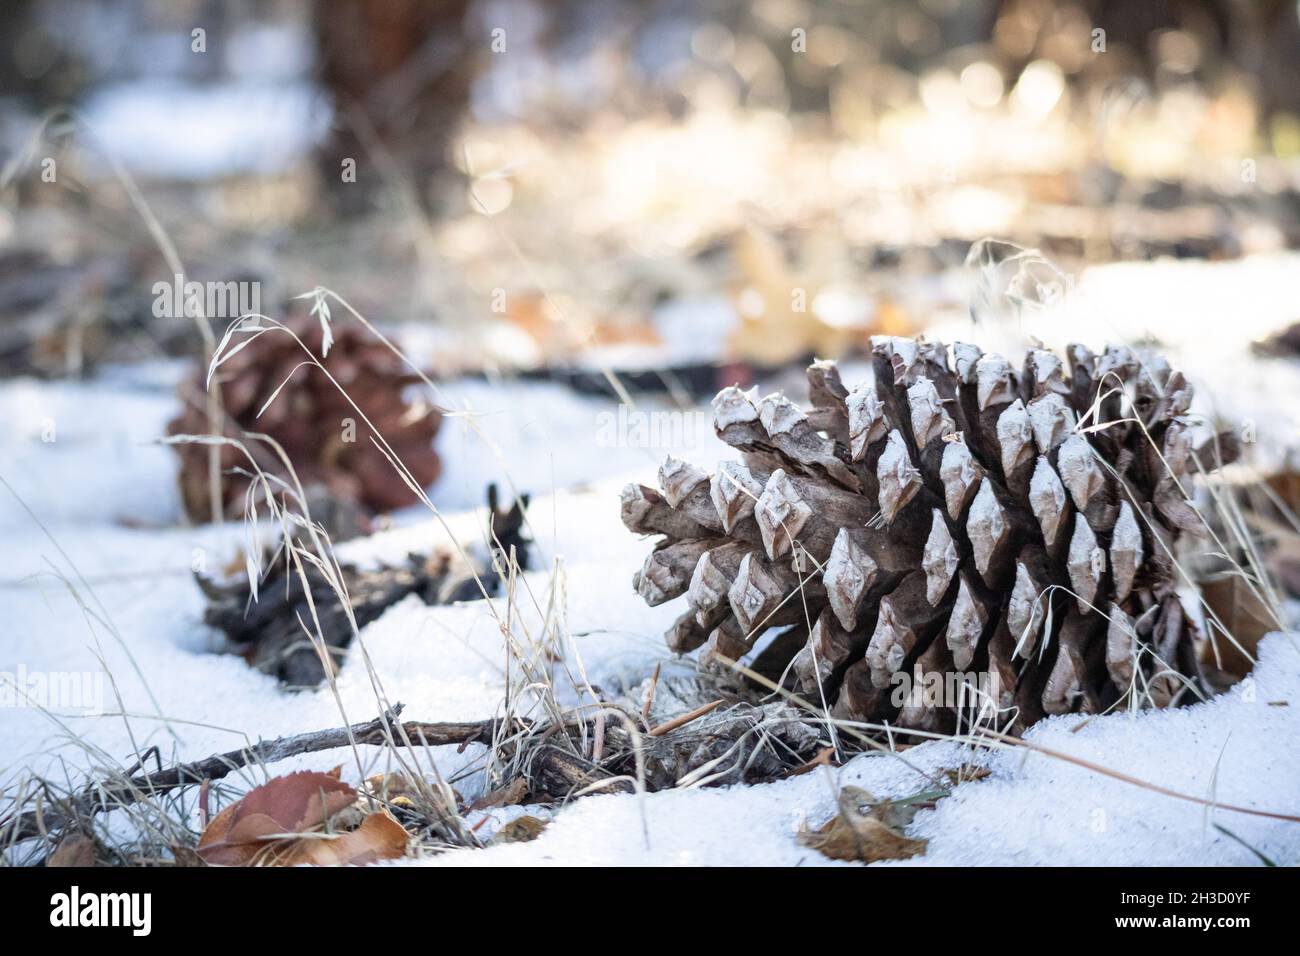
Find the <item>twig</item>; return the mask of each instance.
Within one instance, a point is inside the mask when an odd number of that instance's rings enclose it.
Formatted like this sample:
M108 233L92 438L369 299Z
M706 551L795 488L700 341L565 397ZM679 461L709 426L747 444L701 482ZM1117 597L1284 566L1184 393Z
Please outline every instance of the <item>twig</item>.
M653 738L664 735L711 712L723 703L722 698L701 706L687 713L667 721L651 729L647 734Z
M821 766L833 766L833 758L836 750L832 747L824 747L811 759L785 774L787 778L806 774Z
M60 803L61 809L31 810L0 823L0 832L7 832L7 841L17 842L60 828L75 818L138 802L145 798L188 786L222 778L252 763L273 763L296 755L345 747L353 741L357 744L386 745L400 735L399 730L429 746L476 743L490 744L501 720L427 723L415 721L395 723L403 705L397 703L388 714L365 723L279 738L152 773L131 777L122 782L100 782L84 788Z
M642 722L645 727L649 728L649 722L651 710L655 697L662 664L657 662L648 688L645 695L642 711Z

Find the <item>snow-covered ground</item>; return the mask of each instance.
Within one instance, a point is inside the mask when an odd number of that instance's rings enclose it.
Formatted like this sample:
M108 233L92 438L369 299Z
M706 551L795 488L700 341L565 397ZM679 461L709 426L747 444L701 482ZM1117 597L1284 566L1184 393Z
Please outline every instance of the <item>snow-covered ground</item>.
M191 567L221 568L234 558L244 537L237 526L190 528L181 523L171 451L153 444L173 413L174 366L145 366L109 372L86 384L9 381L0 390L0 673L105 673L102 716L69 707L0 707L0 792L28 772L71 780L108 757L130 764L135 749L158 744L165 760L199 758L257 740L371 719L377 700L360 656L352 654L338 681L339 700L328 689L291 695L236 657L212 653L216 641L202 623L203 600L191 579ZM918 815L909 833L931 841L919 864L1252 864L1258 858L1219 826L1278 863L1300 864L1300 824L1231 812L1175 799L1042 754L1013 749L977 756L943 740L891 755L858 757L834 775L811 774L768 785L583 798L562 810L536 842L445 854L435 864L828 864L795 840L799 824L820 825L833 811L833 786L852 782L881 795L902 796L927 786L921 771L979 761L992 772ZM613 404L579 397L554 385L458 381L446 384L439 399L467 416L449 418L439 441L447 471L431 496L463 541L477 540L484 485L506 479L535 495L530 517L542 560L526 578L532 596L519 602L525 623L535 625L555 589L571 641L566 662L609 691L633 687L668 657L660 634L679 611L676 602L647 609L629 584L647 549L619 523L617 490L625 480L652 481L657 463L670 451L706 465L728 455L703 416L685 416L663 447L626 447L608 437ZM1299 257L1277 257L1220 265L1114 266L1084 276L1088 302L1105 320L1092 325L1041 316L1017 329L935 328L937 337L982 340L1012 348L1027 335L1078 338L1099 348L1109 336L1156 335L1226 415L1257 418L1261 439L1294 446L1300 431L1300 364L1250 357L1248 340L1300 317ZM1300 813L1300 641L1281 633L1266 639L1254 677L1216 701L1172 712L1047 720L1029 732L1029 742L1207 800L1293 815ZM410 598L363 630L363 644L389 700L405 702L407 719L484 719L499 711L504 689L505 650L497 622L485 602L431 609ZM403 514L393 529L343 547L344 557L395 560L445 541L446 530L429 515ZM276 772L343 765L347 780L383 769L381 751L365 748L363 769L344 751L303 756L270 768ZM453 774L478 756L448 746L436 755L443 774ZM497 811L482 833L520 810ZM478 784L466 778L456 788L471 798Z

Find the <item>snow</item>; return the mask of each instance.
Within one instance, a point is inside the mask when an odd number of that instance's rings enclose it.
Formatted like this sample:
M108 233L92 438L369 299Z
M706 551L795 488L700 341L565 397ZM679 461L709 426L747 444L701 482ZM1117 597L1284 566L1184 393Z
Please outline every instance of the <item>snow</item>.
M236 657L215 653L217 639L201 623L204 601L190 578L194 566L218 570L235 558L243 536L238 526L187 528L181 520L172 452L154 443L175 411L173 367L144 366L84 383L0 382L0 534L0 673L107 673L101 717L75 707L0 707L0 792L29 772L66 780L111 760L131 763L133 746L159 745L164 762L203 757L257 740L371 719L379 708L363 654L352 654L332 690L287 693ZM534 842L452 853L419 862L435 865L554 864L832 864L796 841L799 825L818 826L833 812L834 787L852 782L882 796L904 796L932 786L927 773L975 762L992 771L919 814L908 833L931 841L925 857L899 864L1242 865L1258 860L1216 824L1280 864L1300 865L1300 825L1176 799L1037 752L1014 748L976 754L953 741L933 741L896 754L860 756L841 768L759 786L587 797L555 813L550 827ZM628 480L648 482L669 453L707 468L732 455L714 436L708 414L687 415L665 447L648 448L602 429L618 406L548 384L459 380L443 384L438 400L454 410L438 440L447 470L431 496L446 524L422 511L400 513L391 529L340 548L346 560L392 560L445 543L452 532L466 544L481 540L483 487L494 479L530 492L540 562L523 579L514 630L521 640L541 641L553 593L567 634L555 672L561 693L576 701L571 672L614 694L635 687L668 655L661 636L680 612L682 599L647 608L629 583L649 547L620 526L618 489ZM1292 634L1266 638L1255 675L1220 698L1177 711L1053 718L1030 730L1028 742L1205 800L1291 814L1300 813L1300 777L1293 754L1300 729L1300 647ZM395 606L362 632L364 654L387 700L404 702L408 719L473 720L500 713L507 654L494 607L483 601L431 609L412 598ZM1217 379L1214 400L1296 436L1294 399L1266 420L1259 409L1300 393L1300 369L1213 342L1222 285L1248 281L1270 298L1292 296L1279 279L1298 259L1274 256L1269 262L1201 266L1218 277L1205 285L1199 272L1158 264L1096 279L1096 293L1143 304L1174 342L1173 365ZM342 766L345 780L384 769L381 750L362 747L362 768L344 751L304 755L271 767L274 772ZM468 799L481 792L482 779L460 774L481 757L480 748L438 748L436 765ZM1211 356L1250 370L1251 389L1224 380ZM516 814L547 810L488 810L483 835ZM966 326L962 337L987 340L1007 331ZM1287 311L1250 300L1242 316ZM638 412L673 412L668 406L645 402ZM1117 307L1106 313L1109 322L1131 321ZM1186 300L1183 286L1202 292L1199 301ZM229 783L251 786L252 771Z
M50 384L21 378L0 387L0 420L6 424L0 447L0 474L31 509L46 520L56 517L69 522L122 519L155 524L174 522L180 512L179 496L174 479L173 452L150 444L165 432L166 422L177 413L171 394L131 388L77 383ZM16 530L16 525L28 519L1 488L6 500L0 507L0 533Z
M974 760L992 771L986 779L961 784L933 810L919 813L908 834L930 841L924 857L874 866L981 865L1244 866L1259 863L1252 852L1214 827L1219 824L1279 865L1300 863L1300 825L1218 810L1165 796L1038 753L1009 748ZM1080 717L1053 717L1029 731L1028 741L1207 800L1293 814L1300 805L1300 777L1294 770L1294 736L1300 729L1300 651L1293 637L1274 635L1261 644L1261 663L1252 680L1208 704L1179 710L1098 718L1079 729ZM434 861L440 865L836 865L797 843L799 825L818 826L834 813L834 790L827 776L811 774L761 786L590 797L565 809L535 842L451 854ZM880 796L904 797L932 786L924 774L973 760L958 744L939 740L897 755L859 756L838 771L833 786L853 784Z
M245 173L278 173L307 158L311 148L326 134L331 111L320 93L307 82L270 82L259 79L235 79L213 85L151 79L121 81L98 90L85 105L83 115L94 141L90 157L111 156L133 172L161 177L196 180Z

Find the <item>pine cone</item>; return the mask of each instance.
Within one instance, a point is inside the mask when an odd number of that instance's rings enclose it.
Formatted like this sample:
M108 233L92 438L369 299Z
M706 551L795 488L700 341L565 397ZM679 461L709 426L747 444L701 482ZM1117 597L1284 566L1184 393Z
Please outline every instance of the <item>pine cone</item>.
M1102 711L1130 695L1139 707L1191 701L1205 691L1194 650L1195 629L1175 593L1174 545L1182 532L1199 532L1202 520L1181 492L1207 456L1192 449L1186 421L1192 388L1164 360L1117 347L1096 356L1081 345L1068 348L1068 369L1054 353L1033 348L1019 373L1003 358L957 343L951 365L946 345L883 336L873 340L874 383L846 389L834 363L816 362L808 370L812 407L805 412L781 395L726 388L713 401L717 434L742 453L743 462L723 462L712 475L672 457L659 470L660 490L630 484L622 493L622 520L632 532L664 535L632 582L650 606L686 595L690 605L666 636L671 649L684 653L707 643L704 659L741 659L766 629L790 626L797 640L779 639L787 685L840 718L938 731L955 727L958 701L923 678L966 674L998 709L996 724L1018 731L1047 714Z
M302 576L270 547L262 557L258 594L254 595L245 575L224 584L196 573L195 580L209 601L204 622L224 632L232 647L241 649L249 663L292 687L314 687L326 678L326 671L319 654L303 627L303 621L314 622L324 643L340 660L352 641L353 627L364 628L397 602L413 593L427 604L449 604L497 594L510 557L521 571L529 569L531 541L525 532L524 515L530 496L522 495L508 508L499 505L496 484L487 486L487 540L493 543L487 554L471 546L467 562L443 548L426 555L410 554L404 564L363 567L344 562L338 567L351 607L345 609L336 590L315 565L305 562ZM303 595L303 576L311 597Z
M336 501L373 514L412 504L417 499L370 437L365 421L320 369L303 364L309 358L288 334L269 331L222 363L212 383L220 392L228 437L240 438L242 431L265 433L281 444L305 489L323 486ZM442 465L432 445L442 419L436 408L414 406L404 394L406 387L420 381L382 342L354 324L334 324L334 341L322 364L368 418L421 485L427 487L437 479ZM180 487L185 508L192 520L205 521L211 517L208 494L208 447L197 444L174 444L181 458ZM208 424L204 396L206 367L183 387L184 412L169 424L168 434L207 434ZM226 518L241 518L249 479L229 469L250 467L237 448L221 447L222 497ZM300 315L285 322L319 359L323 333L316 319ZM244 442L266 471L283 476L278 460L258 442ZM289 382L258 418L258 411L286 378Z

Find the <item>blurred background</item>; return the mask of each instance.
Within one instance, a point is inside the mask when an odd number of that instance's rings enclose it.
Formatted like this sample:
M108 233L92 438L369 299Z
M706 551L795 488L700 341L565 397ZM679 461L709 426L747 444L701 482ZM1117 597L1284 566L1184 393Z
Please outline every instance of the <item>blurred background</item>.
M1032 0L761 0L757 3L587 0L233 0L229 2L10 0L0 10L0 157L5 162L0 220L0 369L6 374L84 374L99 361L194 353L200 345L193 323L154 320L152 283L172 276L151 230L164 230L193 279L259 281L264 312L319 284L337 291L375 322L409 324L420 362L439 374L611 364L671 369L708 361L769 364L858 347L875 331L916 331L942 310L967 308L970 243L988 235L1038 249L1059 268L1164 257L1226 259L1293 247L1300 239L1300 25L1295 2L1192 0L1135 3Z
M643 395L667 408L699 409L719 386L739 381L802 392L799 371L809 357L860 357L878 333L973 339L1009 353L1033 341L1157 343L1214 398L1213 414L1230 421L1270 419L1259 441L1289 455L1300 413L1258 407L1267 395L1300 395L1297 270L1300 223L1300 26L1294 1L764 0L754 3L669 0L201 0L10 0L0 8L0 376L18 383L0 396L19 433L0 458L39 497L50 458L32 450L52 405L92 401L50 387L92 378L154 403L129 429L138 440L156 437L182 398L171 432L211 432L203 369L230 321L251 310L313 328L327 287L336 327L351 308L385 330L443 391L430 399L445 410L489 407L493 439L540 463L519 465L534 488L642 468L653 453L611 450L592 420ZM295 381L270 417L255 414L294 354L249 351L219 402L237 427L266 429L329 472L350 471L333 491L382 513L410 495L395 477L375 492L377 463L348 465L334 438L339 412ZM476 506L499 465L444 432L419 477L442 505ZM410 381L349 339L338 353L370 377L374 414L399 429L415 414L395 394ZM176 277L255 294L187 316L170 287ZM189 447L180 495L190 518L211 517L205 452ZM138 511L163 524L175 520L175 493ZM404 447L426 453L437 424L424 424Z
M545 668L619 693L657 683L673 602L649 609L629 584L648 547L619 525L619 490L678 455L709 471L736 452L716 438L709 402L718 388L738 382L805 400L809 358L837 358L850 387L868 379L873 336L971 342L1018 363L1029 346L1152 347L1195 386L1190 428L1235 436L1243 455L1213 488L1225 529L1188 567L1238 639L1255 642L1281 619L1239 572L1265 563L1300 615L1300 22L1292 0L0 0L0 674L107 671L122 715L177 717L190 760L251 740L332 727L374 710L378 673L409 719L466 720L512 712ZM160 723L109 719L53 728L35 708L0 708L0 798L53 800L76 766L106 767L144 742L170 747ZM308 511L340 544L338 561L401 584L347 586L369 648L326 690L285 697L271 674L300 686L323 676L301 633L320 606L339 649L353 636L335 591L322 589L306 612L275 549ZM1220 780L1236 803L1277 808L1295 788L1271 749L1245 757L1172 748L1166 785L1196 794ZM1285 739L1287 710L1261 707L1238 739ZM471 570L506 592L509 624L460 586ZM1158 809L1136 806L1112 838L1145 848ZM1206 854L1200 816L1161 828L1183 854ZM1261 858L1295 859L1292 844L1223 831ZM1007 807L1051 824L1035 788ZM1140 777L1144 736L1114 752ZM297 497L283 462L251 433L272 437L304 486ZM284 482L255 498L254 465ZM319 670L290 674L284 642ZM505 540L525 576L502 570ZM449 602L435 618L410 602ZM677 862L702 853L693 832ZM30 769L49 785L13 784ZM1093 861L1095 832L1074 858ZM283 321L299 341L263 328Z

